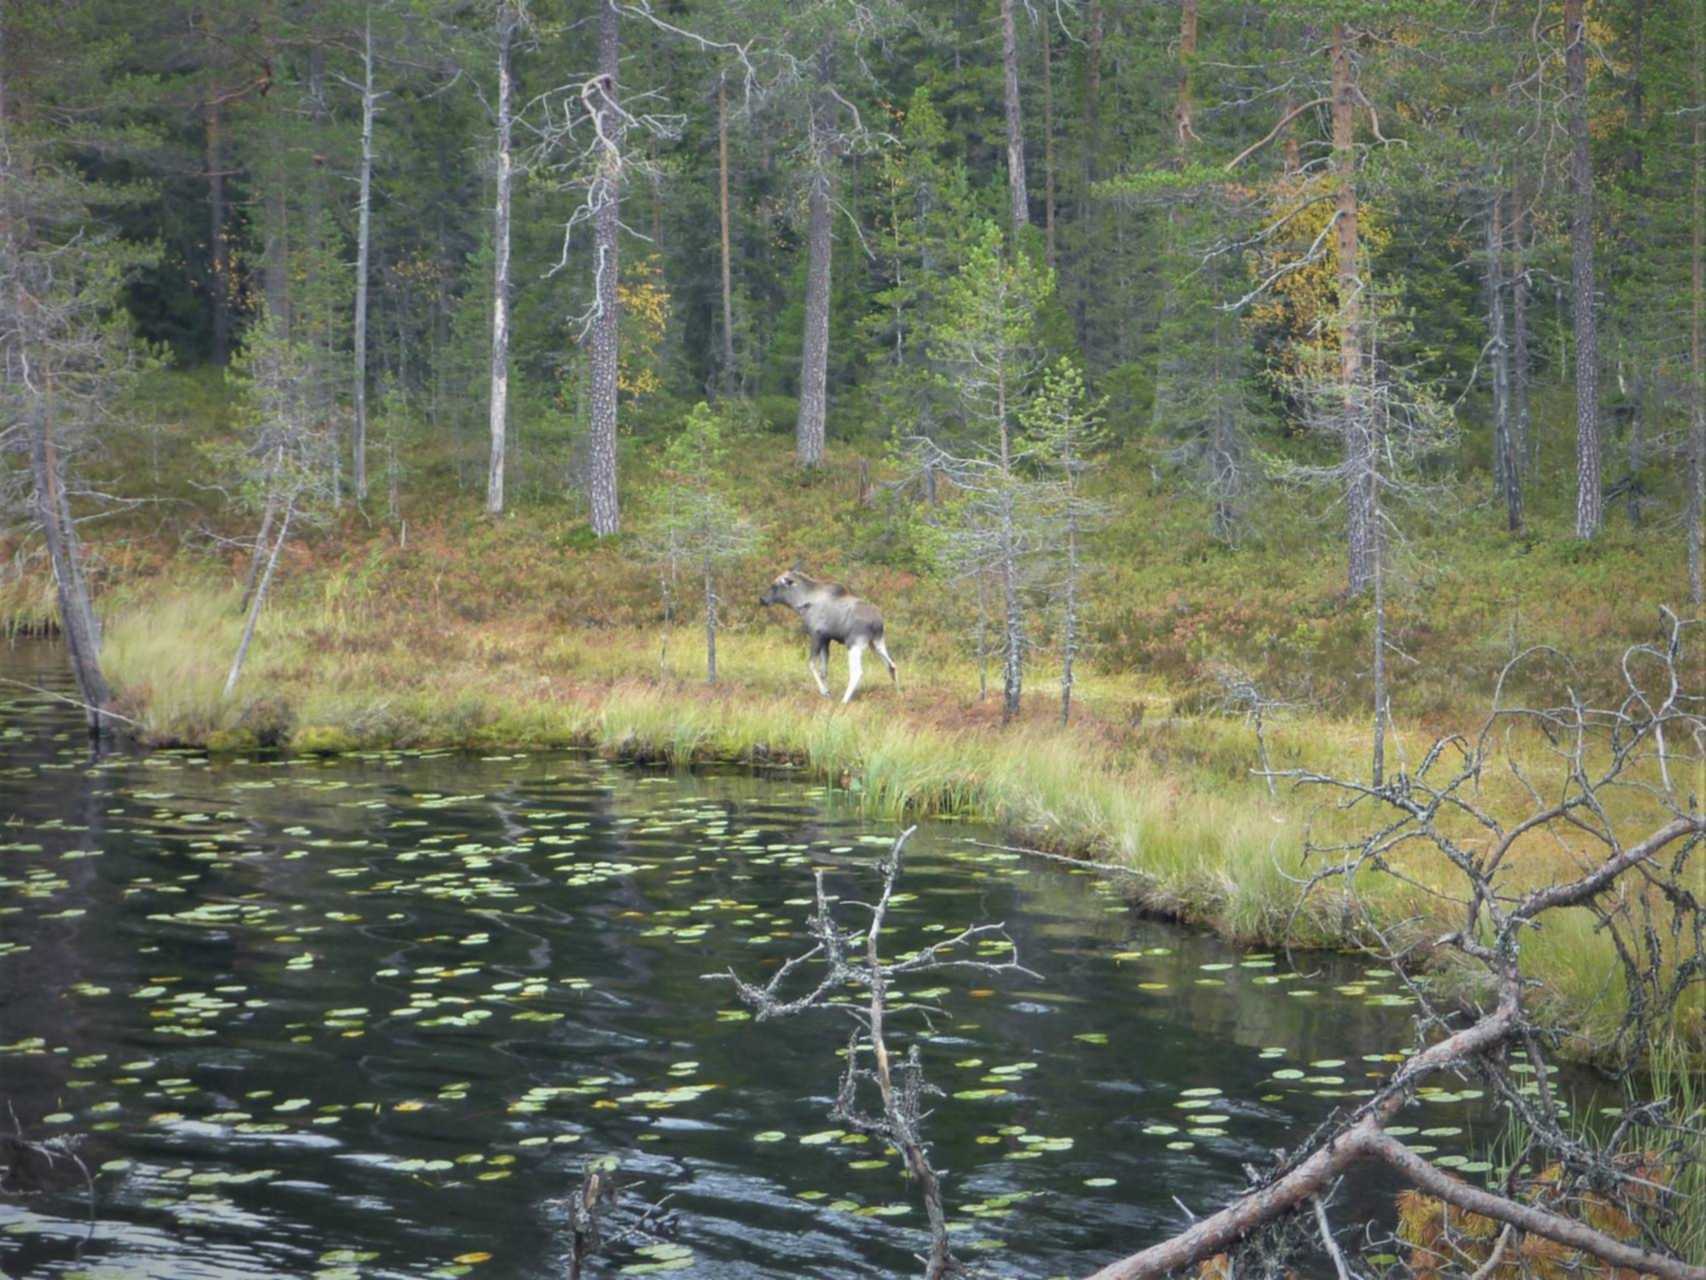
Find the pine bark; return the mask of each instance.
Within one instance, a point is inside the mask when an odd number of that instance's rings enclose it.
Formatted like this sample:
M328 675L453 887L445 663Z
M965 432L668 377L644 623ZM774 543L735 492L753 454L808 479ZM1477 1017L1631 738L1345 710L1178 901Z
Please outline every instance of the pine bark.
M820 169L812 175L809 193L808 259L805 304L805 328L796 437L797 460L802 466L815 467L822 462L826 440L827 366L832 243L828 172Z
M501 3L497 19L498 85L497 108L497 164L493 235L495 260L489 406L490 447L485 511L493 516L502 513L505 503L509 353L509 309L513 164L512 141L512 47L517 19L512 4Z
M733 389L736 374L734 348L734 313L733 309L729 154L726 94L726 78L719 77L717 93L721 291L722 317L722 384L726 392Z
M831 151L829 117L835 107L827 91L831 53L826 45L817 55L819 90L811 107L811 172L809 178L807 268L804 324L796 431L796 462L810 469L822 463L826 439L827 373L832 256L831 196Z
M1592 539L1603 527L1603 499L1601 481L1601 447L1598 396L1598 343L1594 305L1595 271L1593 217L1594 192L1588 123L1587 42L1583 0L1565 0L1566 75L1569 105L1571 213L1572 282L1576 352L1575 371L1577 431L1577 485L1575 530L1577 538Z
M1008 178L1011 222L1014 233L1029 225L1029 217L1021 107L1019 92L1017 35L1013 0L1001 0L1000 12L1002 27L1005 114L1007 135Z
M368 493L366 457L367 419L367 349L373 153L373 133L376 102L371 15L369 11L364 31L361 144L358 196L357 254L352 342L354 361L353 394L352 479L357 500L364 500Z
M620 128L615 107L618 90L619 46L618 14L614 0L604 0L600 7L599 39L601 96L599 110L601 135L605 138L594 188L596 275L596 310L590 342L590 441L587 481L593 534L601 537L616 534L620 526L616 454L618 403L619 302L618 298L621 158L616 139Z
M1355 95L1348 38L1342 23L1334 27L1332 46L1332 162L1336 188L1336 277L1340 311L1339 318L1340 393L1346 454L1348 573L1348 591L1354 595L1366 590L1372 577L1375 522L1374 452L1365 386L1364 353L1365 334L1363 284L1359 272L1358 204L1353 146Z

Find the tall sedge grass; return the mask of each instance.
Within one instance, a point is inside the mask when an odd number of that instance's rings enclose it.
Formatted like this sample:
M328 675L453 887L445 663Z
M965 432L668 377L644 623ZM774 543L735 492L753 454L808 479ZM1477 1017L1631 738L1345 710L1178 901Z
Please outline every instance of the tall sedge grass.
M1667 1037L1652 1046L1649 1056L1650 1084L1653 1097L1669 1101L1671 1118L1679 1127L1676 1175L1671 1187L1677 1193L1672 1203L1674 1211L1663 1225L1664 1238L1680 1257L1696 1265L1706 1265L1706 1061L1678 1037Z

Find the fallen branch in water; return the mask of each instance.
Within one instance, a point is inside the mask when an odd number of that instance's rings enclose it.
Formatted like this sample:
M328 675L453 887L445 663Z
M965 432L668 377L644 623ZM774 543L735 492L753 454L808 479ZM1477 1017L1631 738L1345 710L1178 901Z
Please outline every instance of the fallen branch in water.
M1017 962L1015 946L1001 923L973 925L946 939L887 962L880 957L882 934L902 867L904 845L916 828L910 826L896 839L886 859L877 864L883 882L876 904L852 904L870 912L869 924L862 930L844 928L834 919L821 870L816 873L815 910L808 926L816 945L784 962L762 988L747 982L734 973L707 975L709 979L733 982L737 994L759 1022L827 1007L841 1012L853 1021L832 1117L857 1132L888 1143L899 1152L922 1197L930 1228L931 1246L925 1262L925 1280L939 1280L962 1269L951 1251L940 1180L922 1135L926 1099L941 1093L926 1080L917 1044L896 1062L887 1040L888 985L899 976L952 969L991 974L1018 973L1037 976ZM826 965L822 978L804 994L789 999L783 992L808 962ZM1004 961L982 961L962 954L972 943L1005 942L1010 958ZM875 1087L881 1111L861 1111L858 1099L862 1084ZM863 1000L832 1004L832 998L852 988L864 992ZM872 1065L861 1065L868 1051Z

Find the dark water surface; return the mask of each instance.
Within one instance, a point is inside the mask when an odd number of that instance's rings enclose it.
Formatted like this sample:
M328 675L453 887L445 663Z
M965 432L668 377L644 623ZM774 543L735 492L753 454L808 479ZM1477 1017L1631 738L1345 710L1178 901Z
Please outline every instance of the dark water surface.
M759 975L801 947L814 867L830 867L832 891L859 897L893 828L861 822L818 786L743 777L645 774L566 754L375 753L336 760L222 760L180 751L89 762L76 712L17 688L0 689L0 1084L27 1137L83 1134L97 1205L79 1188L0 1200L0 1269L13 1276L560 1276L567 1239L559 1209L589 1157L616 1154L636 1199L671 1197L681 1257L614 1250L595 1274L664 1266L702 1277L915 1275L924 1217L892 1156L837 1136L827 1114L845 1028L828 1014L755 1026L711 971ZM1391 976L1333 959L1255 954L1136 916L1104 877L976 847L971 827L933 823L915 835L895 924L897 950L980 920L1004 920L1037 979L987 982L934 974L906 992L942 1008L923 1046L930 1075L946 1091L928 1125L962 1252L1012 1276L1076 1275L1179 1226L1178 1200L1199 1210L1244 1184L1242 1166L1297 1140L1330 1109L1391 1068L1386 1055L1410 1043L1406 1012ZM1473 1095L1436 1094L1412 1113L1419 1145L1464 1150ZM0 675L65 689L55 650L29 645L0 652ZM1385 1188L1359 1187L1341 1221L1383 1212ZM892 1019L898 1046L924 1024L904 1013Z

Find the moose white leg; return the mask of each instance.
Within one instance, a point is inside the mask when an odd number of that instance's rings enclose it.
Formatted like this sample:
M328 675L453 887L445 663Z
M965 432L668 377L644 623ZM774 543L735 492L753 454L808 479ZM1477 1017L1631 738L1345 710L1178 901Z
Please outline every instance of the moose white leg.
M821 695L830 696L831 690L827 680L827 645L821 652L813 651L808 656L808 667L818 688ZM820 672L819 659L821 655L822 661L822 669Z
M842 700L843 704L849 703L861 680L862 656L867 642L859 638L848 645L849 678L845 694Z
M887 651L885 642L881 637L874 641L873 647L886 665L895 688L898 690L898 667Z

